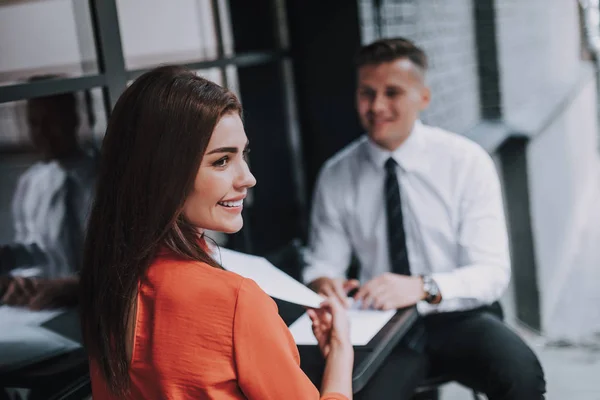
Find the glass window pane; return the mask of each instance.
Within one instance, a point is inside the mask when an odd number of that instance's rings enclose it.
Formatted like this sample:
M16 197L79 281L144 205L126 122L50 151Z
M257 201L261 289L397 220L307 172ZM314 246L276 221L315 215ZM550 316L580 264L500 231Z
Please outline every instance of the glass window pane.
M5 103L0 103L0 153L12 152L16 151L21 152L36 153L32 139L30 121L28 117L28 104L43 105L49 104L58 110L57 115L61 114L63 109L62 104L68 96L74 97L74 104L77 121L77 136L81 143L90 143L98 147L104 135L107 124L106 113L103 100L102 88L95 88L84 92L52 96L42 98ZM50 121L58 124L60 121ZM59 105L52 105L54 103Z
M28 0L24 1L0 3L0 86L22 81L31 75L48 74L61 74L69 76L80 76L98 73L98 69L88 2L79 0L55 0L37 1Z
M223 77L222 70L219 68L214 67L216 68L211 68L199 70L196 71L197 75L216 83L219 85L223 86L224 82L223 81Z
M228 89L235 93L241 102L241 97L239 85L238 72L238 67L234 65L229 65L225 67L225 71L227 79L227 85Z
M83 232L91 204L95 181L99 143L106 127L106 116L100 88L83 93L65 93L9 103L0 104L0 218L0 264L6 270L17 271L53 278L71 275L76 271L83 241Z
M159 0L117 0L117 5L121 35L126 67L131 70L146 68L166 63L186 63L216 59L218 55L218 38L214 22L215 18L211 0L179 0L176 7L170 2Z
M224 70L225 76L223 74L223 69L217 67L206 69L197 70L196 72L198 75L218 84L226 87L234 93L235 93L238 98L241 101L239 89L238 72L237 66L233 65L227 65Z
M220 12L219 11L220 18L222 43L223 47L223 55L229 57L234 55L234 44L232 27L231 22L231 17L229 9L229 5L227 0L218 0L218 5Z

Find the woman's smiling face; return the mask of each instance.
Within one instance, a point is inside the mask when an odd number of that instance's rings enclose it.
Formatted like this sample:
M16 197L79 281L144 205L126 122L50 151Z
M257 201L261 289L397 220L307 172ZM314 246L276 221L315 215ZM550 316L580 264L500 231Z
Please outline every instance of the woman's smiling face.
M195 226L202 230L210 230L228 233L234 233L240 230L243 225L242 211L243 207L243 201L247 194L247 190L256 184L256 180L250 171L246 158L248 150L248 142L240 116L236 113L228 113L223 116L216 125L196 176L193 190L187 197L184 207L183 212L187 220Z

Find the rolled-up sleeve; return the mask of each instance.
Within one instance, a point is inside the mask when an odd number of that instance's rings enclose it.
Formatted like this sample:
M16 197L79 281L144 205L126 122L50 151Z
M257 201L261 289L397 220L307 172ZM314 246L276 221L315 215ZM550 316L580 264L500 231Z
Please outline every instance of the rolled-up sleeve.
M444 302L456 299L474 299L481 303L491 303L501 297L509 282L511 273L508 240L500 182L493 162L487 153L482 150L474 156L465 180L465 188L459 204L460 222L458 237L458 268L450 272L433 273L433 277L440 289Z

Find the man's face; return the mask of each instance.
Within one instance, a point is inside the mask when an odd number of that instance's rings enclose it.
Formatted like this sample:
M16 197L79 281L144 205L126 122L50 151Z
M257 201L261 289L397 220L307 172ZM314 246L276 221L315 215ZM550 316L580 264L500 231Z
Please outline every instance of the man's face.
M420 112L428 106L430 101L430 92L424 83L423 73L408 58L401 58L396 60L372 65L366 65L359 68L356 97L358 113L362 124L371 139L380 146L391 151L400 146L409 135Z

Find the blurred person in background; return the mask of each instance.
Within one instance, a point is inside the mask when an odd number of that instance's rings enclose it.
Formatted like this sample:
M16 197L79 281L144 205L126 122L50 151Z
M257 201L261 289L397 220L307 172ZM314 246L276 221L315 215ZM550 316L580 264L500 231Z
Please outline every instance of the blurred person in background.
M431 93L425 82L427 58L423 50L404 38L388 38L362 47L357 54L357 110L366 133L330 159L322 169L316 186L309 239L308 263L303 279L317 292L347 302L347 292L357 289L353 299L365 308L388 310L416 306L421 316L389 357L376 386L392 385L398 399L408 399L426 376L442 374L486 394L489 399L538 400L545 396L544 372L536 356L523 340L504 323L498 301L509 283L511 269L500 182L493 161L484 149L462 136L421 123L418 116L430 103ZM360 266L359 280L347 280L346 273L353 254L358 258ZM400 374L414 379L400 379Z
M33 165L20 177L13 198L13 215L15 238L13 243L0 245L0 300L3 304L29 307L35 309L76 305L77 299L78 271L80 267L85 226L91 203L96 173L96 159L94 150L81 147L78 138L80 120L77 98L73 92L28 99L26 106L26 115L31 141L36 152L42 159ZM50 75L33 77L29 81L34 82L57 77ZM27 276L33 268L35 277Z

